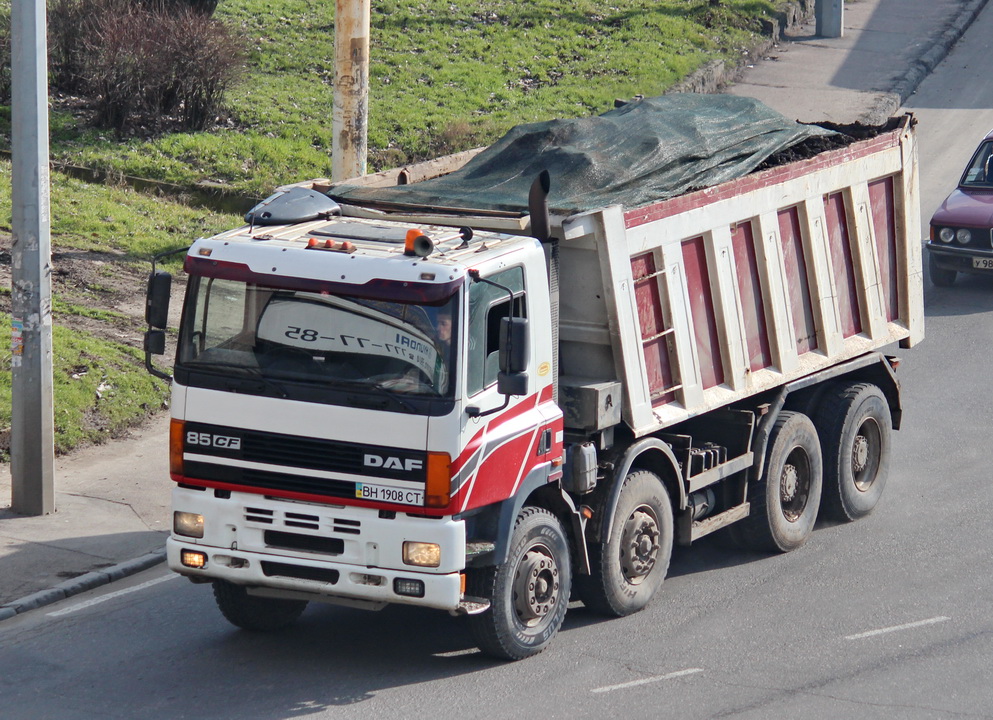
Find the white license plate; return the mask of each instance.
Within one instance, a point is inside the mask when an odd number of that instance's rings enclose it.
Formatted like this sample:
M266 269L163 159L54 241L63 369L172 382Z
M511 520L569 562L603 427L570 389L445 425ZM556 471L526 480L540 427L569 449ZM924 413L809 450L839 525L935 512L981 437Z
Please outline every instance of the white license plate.
M974 269L993 270L993 258L983 258L973 257L972 260Z
M423 505L424 490L414 490L363 483L356 483L356 498L375 501L411 505Z

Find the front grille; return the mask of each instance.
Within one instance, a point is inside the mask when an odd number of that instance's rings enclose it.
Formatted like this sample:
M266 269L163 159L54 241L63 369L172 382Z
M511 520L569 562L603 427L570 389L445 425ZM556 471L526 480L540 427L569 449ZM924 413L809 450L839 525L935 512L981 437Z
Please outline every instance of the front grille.
M331 441L293 436L278 435L250 430L239 430L238 434L242 437L242 459L255 462L346 473L350 473L362 465L362 450L355 446Z
M332 584L337 584L340 574L337 570L293 565L273 562L263 561L261 564L263 572L267 577L284 577L297 579L310 580Z
M356 535L360 534L360 528L361 524L359 521L339 518L334 518L333 523L333 531L344 534L352 534Z
M284 522L286 526L293 527L318 530L320 527L319 522L320 518L315 515L309 515L297 513L286 513Z

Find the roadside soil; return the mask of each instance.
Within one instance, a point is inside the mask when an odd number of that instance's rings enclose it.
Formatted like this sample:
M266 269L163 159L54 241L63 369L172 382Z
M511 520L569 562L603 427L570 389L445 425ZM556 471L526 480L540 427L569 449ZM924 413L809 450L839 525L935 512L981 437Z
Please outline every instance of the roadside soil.
M51 289L53 298L64 307L78 307L100 312L100 318L54 309L52 316L54 324L89 334L99 339L137 348L143 347L145 299L145 289L150 266L114 251L60 250L53 248L52 257ZM12 264L12 236L0 233L0 312L9 314L11 310ZM104 433L108 430L97 412L86 416L87 430L96 429ZM176 277L174 283L174 297L181 297L183 277ZM9 441L8 432L0 432L0 449ZM108 439L127 435L127 429L108 435ZM145 425L151 416L136 419L136 426ZM174 302L172 309L177 316L171 320L178 324L178 303ZM136 360L135 369L145 372L142 364ZM74 372L85 372L87 368L79 367Z

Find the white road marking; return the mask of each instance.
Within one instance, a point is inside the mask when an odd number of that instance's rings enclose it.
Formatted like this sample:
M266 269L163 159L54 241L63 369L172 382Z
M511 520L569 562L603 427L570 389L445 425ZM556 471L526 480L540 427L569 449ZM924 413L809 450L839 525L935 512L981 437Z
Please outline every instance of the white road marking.
M674 672L659 676L650 677L610 686L599 687L591 690L592 693L606 693L616 690L629 688L676 678L698 673L703 672L703 668L690 668L688 669Z
M915 622L874 630L856 634L844 637L847 640L856 640L888 633L930 625L950 620L950 618L945 616L939 616Z
M70 614L77 611L100 604L106 601L125 595L142 590L160 583L179 577L180 576L174 573L169 574L126 589L113 592L78 603L54 612L46 613L50 617L57 617Z

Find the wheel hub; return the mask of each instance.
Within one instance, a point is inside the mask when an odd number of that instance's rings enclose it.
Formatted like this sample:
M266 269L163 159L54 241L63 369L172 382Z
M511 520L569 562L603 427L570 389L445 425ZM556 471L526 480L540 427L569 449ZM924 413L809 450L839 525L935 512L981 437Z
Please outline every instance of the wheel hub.
M853 444L852 459L853 473L856 474L863 472L868 464L869 454L869 444L868 439L862 434L856 436Z
M514 587L514 603L519 618L527 625L535 624L552 611L559 601L559 569L550 555L537 548L533 548L524 555L516 573Z
M782 481L782 498L785 503L793 502L798 488L798 474L794 465L786 465L783 470Z
M622 572L627 581L633 584L638 584L651 573L658 555L660 531L657 519L647 508L640 508L631 514L624 526L620 547Z
M785 463L780 476L780 503L784 517L790 522L796 522L802 517L807 504L810 487L809 469L802 459L790 456L793 461Z

